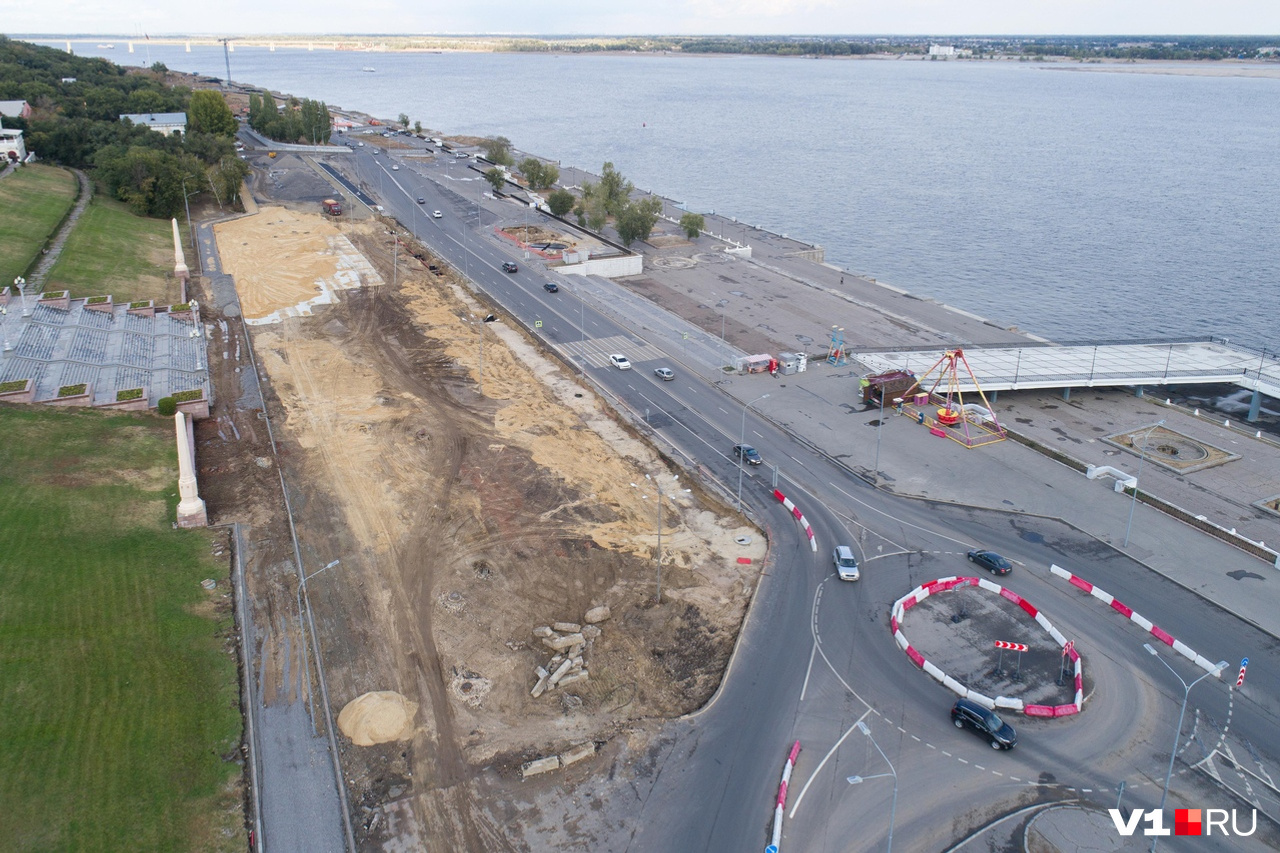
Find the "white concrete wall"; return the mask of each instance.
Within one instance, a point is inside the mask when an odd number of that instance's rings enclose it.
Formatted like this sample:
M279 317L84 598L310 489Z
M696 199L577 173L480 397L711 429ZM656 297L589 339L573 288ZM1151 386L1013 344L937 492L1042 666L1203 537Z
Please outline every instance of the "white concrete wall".
M567 265L562 267L556 268L558 272L568 275L596 275L608 278L638 275L643 272L643 256L637 255L588 260L584 263Z

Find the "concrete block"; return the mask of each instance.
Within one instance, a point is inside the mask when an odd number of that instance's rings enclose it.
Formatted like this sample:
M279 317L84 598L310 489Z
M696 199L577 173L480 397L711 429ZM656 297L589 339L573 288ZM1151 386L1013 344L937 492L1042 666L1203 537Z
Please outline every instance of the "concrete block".
M557 622L552 624L552 628L557 632L565 634L571 634L581 632L581 626L577 623L561 622Z
M610 608L606 605L602 605L588 610L584 617L585 622L593 625L608 620L611 615Z
M526 778L543 773L559 769L560 765L560 761L559 756L554 755L527 762L522 767L522 778Z
M594 755L596 751L596 747L594 742L588 742L571 748L559 755L561 766L567 767L579 761Z
M554 632L550 626L540 626L533 629L533 636L540 638L548 638L552 637Z
M598 638L602 633L601 629L597 626L593 624L589 624L583 627L582 632L583 636L589 641Z
M589 679L589 672L584 669L566 675L558 682L557 687L562 688L574 683L584 682Z
M549 676L547 671L540 667L537 669L538 679L531 692L531 696L536 699L540 697L546 690Z
M574 633L563 636L543 639L544 644L556 651L563 651L571 648L575 645L582 644L586 641L584 637L581 633Z
M557 667L550 677L549 684L553 687L558 685L559 683L568 672L572 665L572 661L565 660Z
M580 659L583 651L584 643L578 643L568 649L566 655L572 659Z

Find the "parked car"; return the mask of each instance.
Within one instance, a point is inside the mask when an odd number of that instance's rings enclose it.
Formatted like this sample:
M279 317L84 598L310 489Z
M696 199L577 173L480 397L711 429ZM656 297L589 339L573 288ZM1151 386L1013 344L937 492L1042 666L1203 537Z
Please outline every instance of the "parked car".
M988 570L997 575L1009 574L1012 569L1012 562L995 552L984 550L971 550L967 552L968 560Z
M951 718L954 725L958 728L970 727L981 736L989 740L992 749L1013 749L1017 742L1016 730L998 715L977 702L966 698L959 698L951 710Z
M433 210L432 217L437 219L442 218L442 212L439 210Z
M839 579L847 581L857 581L860 577L860 573L855 555L850 547L846 545L838 545L833 552L833 561Z
M759 465L763 462L762 458L758 452L753 446L745 444L735 444L732 449L733 455L740 458L750 465Z
M502 270L507 273L514 273L518 272L518 267L516 263L508 261L502 263L501 266Z
M670 369L665 367L655 368L654 373L656 376L664 381L672 381L675 377L675 373Z
M609 357L611 364L621 370L630 370L632 366L627 357L621 354L611 354Z
M550 293L557 293L559 289L557 284L553 282L547 281L549 282L544 282L543 287L544 290Z

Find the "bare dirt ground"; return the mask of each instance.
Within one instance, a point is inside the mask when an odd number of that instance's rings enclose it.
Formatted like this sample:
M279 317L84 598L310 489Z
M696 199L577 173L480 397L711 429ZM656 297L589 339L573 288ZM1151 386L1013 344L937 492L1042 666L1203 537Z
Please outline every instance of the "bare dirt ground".
M401 268L399 284L344 291L338 303L252 332L308 571L340 558L342 566L307 584L320 630L334 716L351 700L370 691L396 691L418 707L410 740L360 748L340 738L361 849L541 850L505 802L519 784L522 799L567 783L559 773L519 783L521 763L590 740L602 745L602 754L572 769L576 775L611 772L607 756L644 748L635 723L680 715L705 703L719 682L765 553L759 532L742 528L720 502L689 480L687 495L669 480L675 470L516 328L475 321L490 310L474 301L452 274L440 277ZM218 239L224 269L236 276L242 300L260 314L284 308L306 288L269 285L295 268L317 276L327 223L317 214L284 214L266 206L259 215L236 222L236 239ZM280 514L267 471L243 458L261 456L263 435L239 420L250 448L202 451L201 472L212 513L241 513L265 523ZM586 610L605 603L613 612L587 654L590 678L533 700L534 669L550 659L531 631L556 621L580 622ZM391 243L378 223L339 222L336 226L390 282ZM662 604L654 605L657 494L644 474L669 478L662 515ZM278 608L293 607L293 578L282 567L274 571ZM238 396L234 376L220 376L220 400ZM266 677L283 667L264 652ZM226 432L230 425L219 417L205 428ZM754 537L749 547L734 542L743 533Z

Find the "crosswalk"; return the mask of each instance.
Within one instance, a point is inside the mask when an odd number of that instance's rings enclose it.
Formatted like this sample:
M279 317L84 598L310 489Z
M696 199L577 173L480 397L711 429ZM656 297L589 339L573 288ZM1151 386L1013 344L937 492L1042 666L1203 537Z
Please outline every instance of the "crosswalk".
M609 355L619 353L625 356L635 365L650 361L667 360L663 351L647 343L637 343L633 338L623 335L572 342L561 345L571 358L580 358L593 367L610 366Z

